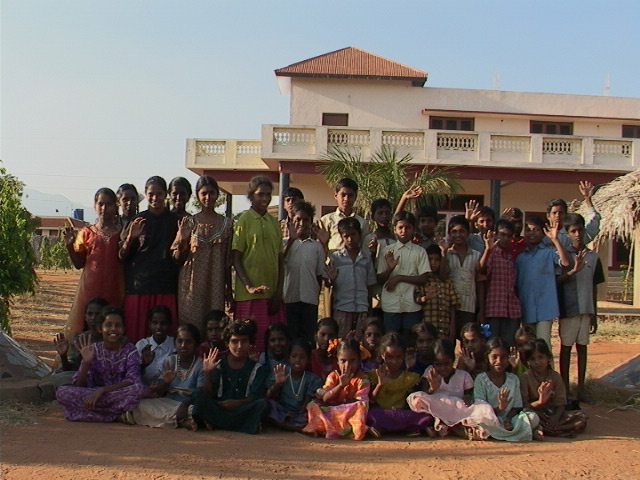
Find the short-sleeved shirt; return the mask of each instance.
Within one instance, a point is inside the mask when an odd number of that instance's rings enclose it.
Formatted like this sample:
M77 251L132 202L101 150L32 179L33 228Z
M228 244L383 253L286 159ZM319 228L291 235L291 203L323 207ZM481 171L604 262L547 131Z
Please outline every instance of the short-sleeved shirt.
M562 318L585 314L595 314L594 295L594 286L604 282L605 281L603 269L598 254L592 250L586 249L587 252L584 258L584 267L578 272L567 279L564 283L560 284L560 310ZM563 267L563 274L572 269L578 252L572 245L566 248L570 259L570 265L567 267Z
M363 372L359 371L354 375L346 386L341 388L336 395L335 395L330 399L329 403L334 404L339 404L357 401L362 401L369 402L370 384L368 377ZM340 384L340 374L334 370L328 375L322 388L329 391Z
M276 292L278 284L278 258L282 248L282 235L279 223L276 219L267 213L261 215L252 208L241 214L234 226L234 233L232 243L232 250L242 251L242 265L249 280L254 287L265 285L270 288L262 293L254 294L249 294L241 279L236 274L235 291L235 301L242 301L266 298L271 298Z
M380 262L378 264L378 274L384 273L388 268L384 257L389 250L393 250L394 258L398 260L398 264L390 273L389 279L399 275L410 276L417 276L431 271L426 251L421 247L411 242L403 243L398 241L384 248L381 252ZM383 286L381 294L381 306L384 312L395 313L415 312L421 310L421 305L415 302L414 294L415 290L415 285L404 282L400 282L395 287L393 291L389 291Z
M497 415L503 422L512 408L523 408L520 383L517 375L507 372L505 380L502 386L498 387L490 380L487 373L483 372L476 377L474 384L474 399L480 399L485 401L491 405L494 409L499 406L498 397L499 391L503 388L508 388L510 392L509 397L510 400L506 408L500 411Z
M343 248L344 244L337 228L339 221L349 217L338 209L334 211L321 217L320 221L321 225L329 231L331 235L328 244L329 251L337 250ZM361 226L361 236L363 240L369 232L369 226L367 221L362 217L353 212L348 216L356 218Z
M460 310L473 313L476 311L476 284L477 266L481 256L478 251L468 248L465 257L461 263L456 252L452 251L447 252L447 259L450 270L449 276L455 287L460 303Z
M537 379L532 370L527 371L520 377L521 393L522 401L525 408L533 402L539 400L538 388L543 381L550 381L551 383L553 394L545 407L552 407L565 406L567 401L566 390L564 383L559 373L549 369L546 376L541 379Z
M298 413L304 411L305 406L304 402L307 397L315 398L316 392L322 385L322 380L316 375L309 371L305 371L300 379L293 379L290 375L280 389L278 399L278 403L288 411ZM267 382L267 387L271 387L275 382L275 378L270 378Z
M485 248L485 243L483 238L480 233L474 233L470 234L467 240L467 245L472 249L482 254Z
M473 389L474 383L470 374L463 370L455 369L454 374L450 377L448 382L442 379L439 389L434 393L446 395L460 398L464 398L464 392ZM425 371L421 378L427 378L428 372L435 367L429 366Z
M334 283L333 296L333 305L334 309L348 312L365 312L369 309L368 292L368 287L376 284L376 277L371 258L367 251L362 248L355 260L352 260L348 252L344 249L331 253L330 258L333 265L338 271L338 275Z
M528 246L516 259L516 280L522 313L522 319L524 323L534 323L552 320L559 317L559 310L556 285L555 272L556 267L559 263L558 251L541 243L534 247Z
M283 295L285 303L292 303L301 302L309 304L318 305L320 286L318 282L318 277L324 275L325 271L325 254L324 249L319 241L309 238L303 240L299 239L294 240L290 246L284 259L284 288Z
M520 303L515 293L516 272L514 258L510 251L497 246L490 250L487 262L487 290L485 310L486 317L496 318L497 317L502 318L519 319L521 315Z
M437 329L441 337L449 337L451 317L451 309L458 307L460 303L454 286L450 279L443 281L438 274L431 272L428 277L427 283L423 286L416 287L416 295L420 296L424 296L428 288L434 286L437 288L437 297L428 300L422 307L422 311L423 321L433 324Z
M584 217L585 221L585 239L584 237L585 244L591 243L599 233L600 229L600 214L592 207L586 209ZM568 238L566 229L563 226L557 233L558 238L565 248L570 247L572 243L570 239ZM543 242L548 245L552 245L552 241L548 237L544 237Z
M169 335L160 345L154 340L153 335L138 341L135 345L142 359L142 351L147 345L151 345L151 351L154 352L154 357L151 363L145 367L143 375L143 382L146 384L150 384L159 381L162 376L164 360L170 355L175 353L175 338Z
M404 409L408 408L406 401L408 395L419 381L419 374L407 371L402 371L400 375L396 378L389 378L382 387L376 398L376 405L381 408L388 409ZM375 369L367 373L369 379L372 385L371 387L372 391L378 383L378 376Z

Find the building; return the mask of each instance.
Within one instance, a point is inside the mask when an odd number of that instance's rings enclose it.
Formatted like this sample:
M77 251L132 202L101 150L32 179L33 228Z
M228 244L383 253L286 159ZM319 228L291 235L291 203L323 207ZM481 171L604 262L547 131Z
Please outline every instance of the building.
M65 227L69 225L73 226L74 230L78 231L89 224L81 220L75 218L63 216L64 217L52 216L35 216L38 225L34 233L36 235L46 237L61 237Z

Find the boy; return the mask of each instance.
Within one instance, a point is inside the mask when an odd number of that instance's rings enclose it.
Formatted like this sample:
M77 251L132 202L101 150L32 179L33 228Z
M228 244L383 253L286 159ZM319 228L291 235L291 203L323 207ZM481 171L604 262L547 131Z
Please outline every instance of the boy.
M376 284L376 277L372 262L367 249L361 249L362 234L359 220L351 216L340 220L337 225L337 229L344 247L331 253L327 270L328 286L333 286L333 317L339 325L338 337L344 339L351 331L355 331L355 339L361 341L369 307L370 287Z
M371 205L371 217L374 221L376 225L376 230L364 237L363 245L368 247L374 267L374 270L377 271L380 253L383 248L395 242L396 240L395 236L389 227L391 222L391 204L387 199L380 198L373 201ZM379 306L381 289L379 285L374 285L373 290L372 307L381 315Z
M294 204L305 199L302 191L297 188L293 187L289 187L284 191L282 196L283 200L283 207L287 214L286 218L280 220L282 230L283 238L285 242L289 235L289 224L292 220L292 216L291 209Z
M526 240L522 235L524 215L521 209L514 207L504 209L501 219L510 221L514 227L514 234L511 243L510 250L514 256L514 258L524 251L527 246Z
M381 303L385 328L403 334L408 334L413 326L421 321L421 306L414 301L415 285L424 285L430 268L425 250L412 242L415 231L416 220L414 215L405 210L394 215L393 224L397 242L386 247L382 250L377 272L378 283L383 286L381 294Z
M510 249L514 231L513 223L502 219L496 223L495 232L489 230L485 235L485 248L479 263L481 272L487 274L487 291L485 303L485 313L492 336L500 337L508 347L513 346L515 332L518 326L521 315L520 303L515 293L515 282L516 276L515 259Z
M369 232L368 223L364 218L356 214L353 207L357 197L358 189L358 183L349 178L344 178L336 183L334 197L337 204L337 210L321 217L320 224L323 228L329 232L330 236L327 247L330 252L336 250L341 249L344 245L342 238L338 230L337 226L340 220L350 217L354 218L360 223L361 231L361 239L365 237Z
M162 376L164 359L175 352L175 338L167 334L171 325L171 313L168 307L161 305L156 305L148 311L148 321L152 335L146 338L139 340L135 345L142 359L143 382L146 386L158 382Z
M555 280L555 270L557 265L568 266L569 260L565 249L557 236L558 228L557 224L546 230L544 222L540 217L532 216L525 221L525 237L528 245L525 249L516 259L516 284L521 306L523 324L533 326L535 330L535 338L543 338L550 347L551 331L553 320L559 317L559 310ZM556 249L544 244L543 240L546 236L551 240Z
M325 269L325 253L321 243L311 237L311 228L315 212L314 206L307 202L300 201L291 206L290 213L292 218L290 234L284 249L284 266L285 270L284 285L284 298L287 322L292 338L301 338L310 343L314 340L315 328L318 316L319 293L322 279Z
M489 206L478 207L476 202L473 200L465 204L466 212L466 218L479 231L476 233L470 233L468 240L468 243L471 248L482 254L485 247L484 236L488 231L493 230L495 222L495 212Z
M567 389L569 389L569 370L572 344L576 343L578 370L578 399L588 403L584 389L587 359L587 346L589 342L589 334L597 332L597 317L596 313L597 291L597 285L605 281L604 275L598 254L585 246L585 220L580 214L567 214L564 219L564 227L571 244L567 249L571 266L563 268L563 273L558 280L560 287L560 305L561 309L560 328L561 349L560 354L560 372Z
M424 205L417 210L416 215L418 224L413 242L421 246L426 250L430 246L436 244L435 239L435 231L438 221L438 213L436 208L430 205ZM413 186L404 192L396 208L395 214L403 211L407 200L419 198L424 192L424 188L417 186Z
M220 352L224 352L226 350L226 346L222 338L222 333L229 319L222 310L212 310L204 316L203 324L205 329L205 335L206 341L200 344L198 355L204 358L213 348L218 348Z
M416 302L422 305L422 316L423 322L427 322L435 326L438 332L438 338L448 338L452 340L456 339L455 324L455 310L460 305L455 288L449 277L445 280L441 279L439 273L442 260L442 256L440 247L436 245L430 245L426 250L431 270L425 285L416 287L415 298Z
M584 198L584 204L586 208L587 218L585 224L585 244L592 242L599 233L600 219L599 213L595 211L592 201L592 196L595 188L591 182L585 181L580 181L578 185L579 190ZM571 242L564 227L564 218L567 213L567 205L565 201L561 199L552 199L547 205L547 218L549 225L556 221L561 226L558 235L565 248L570 246ZM545 243L550 244L549 240L545 238Z

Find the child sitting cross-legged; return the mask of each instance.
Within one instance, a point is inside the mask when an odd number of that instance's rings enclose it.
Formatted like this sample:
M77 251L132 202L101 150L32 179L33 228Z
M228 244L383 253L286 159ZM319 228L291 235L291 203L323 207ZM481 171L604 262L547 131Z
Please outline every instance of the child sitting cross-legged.
M164 305L154 305L148 312L148 322L152 335L137 342L136 347L142 359L143 381L146 386L156 382L161 375L162 377L164 360L170 355L175 353L175 338L167 334L171 325L171 312L169 308Z

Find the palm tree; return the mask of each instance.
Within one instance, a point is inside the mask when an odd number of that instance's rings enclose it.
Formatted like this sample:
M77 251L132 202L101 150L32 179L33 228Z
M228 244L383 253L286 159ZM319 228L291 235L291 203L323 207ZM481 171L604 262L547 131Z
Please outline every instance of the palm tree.
M328 183L333 185L342 178L348 177L356 181L360 187L355 207L359 212L368 212L372 201L378 198L385 198L396 206L404 192L413 186L422 187L425 194L417 200L417 205L430 204L436 206L443 206L447 199L459 192L462 188L457 178L457 173L447 166L438 168L411 164L412 156L407 154L401 158L394 147L383 145L381 149L372 154L370 162L363 162L361 149L336 146L330 146L326 154L322 156L318 170L325 176Z

